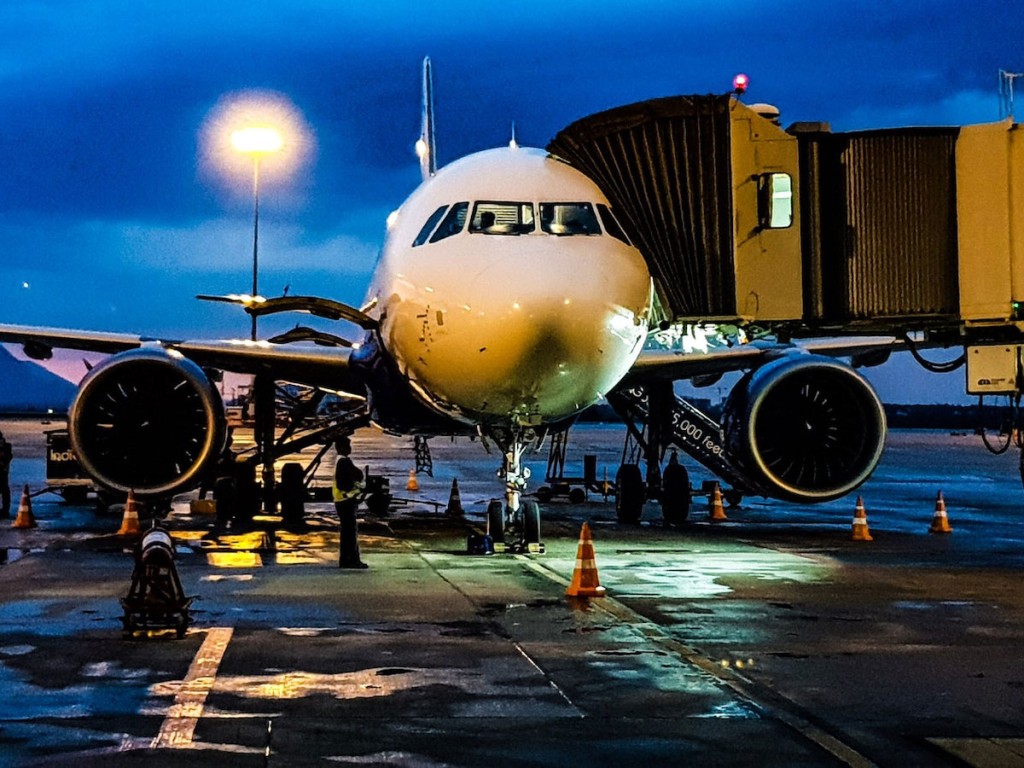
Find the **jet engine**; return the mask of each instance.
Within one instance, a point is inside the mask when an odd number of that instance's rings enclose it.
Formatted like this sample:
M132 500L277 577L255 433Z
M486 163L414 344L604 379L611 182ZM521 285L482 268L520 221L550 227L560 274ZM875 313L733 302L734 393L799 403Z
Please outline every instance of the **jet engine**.
M870 384L849 366L829 358L810 355L788 355L746 373L731 392L723 414L723 424L728 452L774 496L798 502L814 503L835 499L855 489L869 477L883 452L886 424L883 406Z
M94 368L83 380L69 413L70 440L79 462L89 475L105 487L124 492L131 490L141 496L161 496L196 485L203 472L222 452L226 435L224 409L221 397L201 368L175 351L159 347L144 347L115 355Z

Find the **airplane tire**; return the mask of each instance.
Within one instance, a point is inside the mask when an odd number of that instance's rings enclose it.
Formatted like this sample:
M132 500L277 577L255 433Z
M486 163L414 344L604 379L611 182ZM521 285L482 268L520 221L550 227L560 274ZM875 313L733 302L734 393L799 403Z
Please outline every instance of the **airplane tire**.
M685 522L689 515L691 504L691 493L688 472L685 467L679 464L670 464L665 467L662 480L661 506L665 524L670 525L677 525Z
M524 518L524 535L526 544L537 544L541 542L540 531L540 511L538 503L532 500L528 500L523 502L521 510Z
M617 493L616 498L616 513L618 522L626 524L639 524L642 514L644 499L644 483L641 471L637 464L622 464L619 469L616 478Z
M492 500L489 504L487 509L489 533L494 543L504 543L504 514L502 501Z
M739 506L743 498L743 494L735 489L728 489L723 492L723 497L726 504L731 508Z

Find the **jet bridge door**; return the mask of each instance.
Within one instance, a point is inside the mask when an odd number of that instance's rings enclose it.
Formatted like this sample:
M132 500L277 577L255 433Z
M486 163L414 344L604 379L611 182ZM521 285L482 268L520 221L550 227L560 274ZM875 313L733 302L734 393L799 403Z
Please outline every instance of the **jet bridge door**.
M1021 305L1024 300L1024 197L1024 136L1011 119L998 123L962 127L957 143L956 164L956 203L959 226L959 269L961 316L970 325L1001 324L1022 319Z

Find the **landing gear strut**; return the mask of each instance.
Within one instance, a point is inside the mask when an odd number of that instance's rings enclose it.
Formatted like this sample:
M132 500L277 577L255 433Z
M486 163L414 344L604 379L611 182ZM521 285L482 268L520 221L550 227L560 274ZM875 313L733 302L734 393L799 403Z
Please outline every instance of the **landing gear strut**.
M522 465L522 456L527 447L540 440L533 430L516 429L510 432L495 432L491 435L503 452L502 465L497 475L505 482L505 500L492 500L488 507L488 529L497 550L500 544L506 551L515 552L544 553L544 546L540 539L540 510L536 501L523 499L531 469Z

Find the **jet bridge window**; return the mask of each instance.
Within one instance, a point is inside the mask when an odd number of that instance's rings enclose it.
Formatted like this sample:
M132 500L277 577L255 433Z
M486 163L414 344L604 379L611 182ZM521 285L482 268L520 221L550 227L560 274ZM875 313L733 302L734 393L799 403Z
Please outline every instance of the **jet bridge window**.
M535 227L533 207L531 203L513 202L500 202L483 201L476 203L470 227L470 232L475 233L509 235L519 235L534 231Z
M609 208L605 204L598 203L597 207L606 232L610 235L620 240L628 245L632 244L625 232Z
M793 199L792 180L789 174L783 173L767 173L757 176L758 192L758 208L759 222L762 229L787 228L793 224Z
M447 209L448 205L443 205L436 210L427 220L419 233L413 243L413 247L421 246L425 243Z
M560 236L575 235L601 235L601 229L591 203L540 203L540 210L541 227L544 232Z
M446 238L460 233L464 228L467 216L468 208L468 202L461 202L453 205L448 211L438 228L428 242L435 243Z

